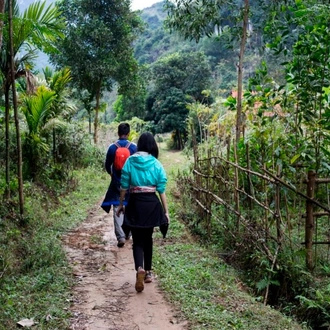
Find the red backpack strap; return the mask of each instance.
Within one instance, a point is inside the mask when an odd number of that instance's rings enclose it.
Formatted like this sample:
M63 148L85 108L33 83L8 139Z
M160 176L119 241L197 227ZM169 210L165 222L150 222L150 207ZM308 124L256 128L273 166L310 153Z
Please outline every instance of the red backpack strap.
M128 142L125 147L125 148L129 149L129 148L131 144L131 142Z

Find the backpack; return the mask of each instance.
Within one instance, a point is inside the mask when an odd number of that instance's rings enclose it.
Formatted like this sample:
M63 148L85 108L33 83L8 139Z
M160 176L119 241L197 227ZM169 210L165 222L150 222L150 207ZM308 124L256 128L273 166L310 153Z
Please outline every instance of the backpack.
M115 156L113 165L115 170L122 170L127 158L131 155L130 154L129 148L131 144L131 142L129 142L123 147L118 143L116 142L115 144L117 147L115 154Z

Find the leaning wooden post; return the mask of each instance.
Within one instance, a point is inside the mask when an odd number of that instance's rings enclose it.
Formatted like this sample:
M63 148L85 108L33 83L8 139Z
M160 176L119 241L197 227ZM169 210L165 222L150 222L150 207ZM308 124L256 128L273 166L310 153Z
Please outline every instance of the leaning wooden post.
M275 214L277 233L277 242L280 246L281 244L282 239L281 220L281 210L280 205L281 201L280 190L280 186L277 181L276 183L275 196ZM281 171L280 166L278 166L277 171L277 177L280 177L281 175Z
M306 212L305 233L305 237L306 259L306 263L307 269L311 271L313 268L313 256L312 251L313 241L314 223L313 208L313 204L310 200L306 200ZM312 199L314 198L315 185L316 177L316 173L313 171L309 171L308 173L307 190L307 196Z
M235 175L234 179L235 183L234 192L235 208L237 216L236 227L237 232L239 232L240 228L240 207L239 190L239 175L237 166L235 166ZM235 164L238 165L237 148L237 143L235 143L234 146L234 152Z
M232 138L228 137L226 139L227 146L226 157L227 162L224 165L225 170L224 171L223 176L224 180L229 182L229 164L231 148L231 139ZM228 203L232 203L232 200L231 195L229 189L229 187L224 187L224 189L222 189L224 192L224 198ZM225 223L228 224L229 218L229 213L228 209L225 210L224 219Z
M205 202L206 206L209 211L205 214L207 221L207 229L208 235L211 239L211 224L212 206L211 208L212 202L210 198L206 198ZM210 184L211 166L212 166L211 161L211 149L208 149L207 152L208 161L207 164L207 170L206 187L207 191L210 191Z

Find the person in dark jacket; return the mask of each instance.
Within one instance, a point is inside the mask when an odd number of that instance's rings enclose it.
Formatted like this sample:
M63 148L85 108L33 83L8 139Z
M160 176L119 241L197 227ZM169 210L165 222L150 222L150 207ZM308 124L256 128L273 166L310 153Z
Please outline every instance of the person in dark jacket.
M121 123L118 127L118 135L119 139L114 143L112 143L109 147L106 155L105 166L106 171L110 174L111 178L110 184L103 202L102 202L101 206L108 214L113 204L114 228L115 233L117 240L117 246L122 247L125 245L126 239L129 239L129 235L124 233L122 226L123 224L123 214L117 215L116 211L119 204L120 191L121 171L114 168L113 163L114 165L115 155L119 144L122 147L128 146L128 149L131 155L135 153L137 149L136 144L128 141L130 130L130 125L127 123ZM127 195L123 203L127 204Z
M137 270L135 288L138 293L144 290L144 283L148 283L152 281L153 277L151 272L152 268L153 236L154 227L160 226L169 221L168 209L165 192L167 181L167 177L164 168L157 158L159 152L157 144L152 134L148 132L141 135L137 143L137 152L128 158L122 170L120 197L120 202L117 211L117 215L123 212L125 213L124 221L124 225L131 229L133 242L133 255L136 272ZM126 191L129 191L129 199L127 205L124 210L124 202ZM158 192L160 199L156 194Z

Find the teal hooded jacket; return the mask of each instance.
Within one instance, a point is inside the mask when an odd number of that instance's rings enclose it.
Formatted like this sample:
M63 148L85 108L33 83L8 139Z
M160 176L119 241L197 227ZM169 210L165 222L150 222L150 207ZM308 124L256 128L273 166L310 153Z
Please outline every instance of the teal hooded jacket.
M145 152L137 152L129 157L126 161L122 170L121 177L121 189L129 189L132 185L132 187L141 186L155 186L158 193L164 193L166 188L167 178L165 171L161 163L153 156Z

